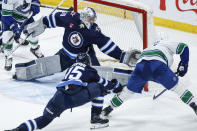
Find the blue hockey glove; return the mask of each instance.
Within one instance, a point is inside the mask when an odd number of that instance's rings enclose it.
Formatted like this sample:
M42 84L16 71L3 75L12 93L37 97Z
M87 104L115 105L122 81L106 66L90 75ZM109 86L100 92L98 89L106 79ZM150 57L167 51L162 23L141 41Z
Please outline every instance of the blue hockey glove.
M178 66L177 71L177 72L179 76L183 77L187 72L188 68L188 64L181 61L180 62Z
M40 12L40 7L36 5L31 5L31 11L33 11L33 16L34 16Z
M14 34L14 38L17 42L18 40L19 39L21 34L21 30L19 28L17 23L13 23L10 27L11 31L12 30Z
M116 79L112 79L111 81L114 85L113 93L118 93L122 91L123 87Z

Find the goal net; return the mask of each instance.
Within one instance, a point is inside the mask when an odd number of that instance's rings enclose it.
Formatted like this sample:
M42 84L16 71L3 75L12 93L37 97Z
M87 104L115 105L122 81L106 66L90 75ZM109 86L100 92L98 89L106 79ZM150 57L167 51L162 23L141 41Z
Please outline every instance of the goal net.
M141 50L147 47L150 42L153 38L148 31L149 27L148 28L148 23L153 23L152 20L152 11L150 7L134 0L74 0L74 7L75 11L79 11L85 8L86 7L91 7L95 10L97 14L97 18L96 22L101 29L102 33L111 38L122 50L126 51L130 49L137 49ZM102 53L96 48L97 56L101 62L107 61L111 61L115 62L115 60Z
M74 0L74 10L79 12L86 7L91 7L96 11L97 15L97 20L96 22L101 29L102 33L111 38L122 50L127 51L130 49L138 49L142 51L143 49L148 47L148 45L152 43L156 38L156 33L154 27L152 16L152 11L150 7L139 2L135 0ZM101 52L96 46L95 48L97 57L98 57L102 65L115 67L128 68L124 64L120 64L114 59L102 53ZM144 89L147 90L147 87Z

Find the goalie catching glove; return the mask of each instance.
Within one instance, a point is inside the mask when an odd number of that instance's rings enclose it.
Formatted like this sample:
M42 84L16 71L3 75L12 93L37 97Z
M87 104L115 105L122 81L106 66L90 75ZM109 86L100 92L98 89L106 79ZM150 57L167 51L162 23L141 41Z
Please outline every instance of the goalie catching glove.
M44 24L43 19L44 17L40 18L39 20L27 25L24 30L24 34L32 34L32 37L35 37L43 33L47 27L48 26Z
M123 63L131 67L135 66L137 62L138 58L141 53L141 51L136 49L132 49L134 50L127 51L122 53L120 60L120 63Z

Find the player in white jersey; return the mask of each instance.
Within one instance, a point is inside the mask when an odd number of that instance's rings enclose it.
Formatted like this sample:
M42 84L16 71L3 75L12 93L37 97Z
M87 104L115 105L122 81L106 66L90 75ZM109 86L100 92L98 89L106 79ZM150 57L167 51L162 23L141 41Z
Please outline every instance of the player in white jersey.
M115 107L118 107L126 100L131 96L136 93L141 93L142 90L145 85L148 81L152 81L160 84L164 86L165 88L174 92L180 97L182 101L190 106L195 112L197 115L197 102L196 97L194 97L192 93L185 87L181 86L179 79L176 75L177 74L178 76L182 77L187 73L189 58L189 50L188 46L184 43L172 42L163 41L159 41L159 42L154 43L154 45L149 48L145 49L141 54L138 61L134 71L132 73L127 85L120 94L114 96L111 101L110 106L106 107L103 111L102 113L106 116L108 116ZM176 74L171 70L170 67L173 63L173 55L174 55L179 53L180 57L180 62L178 66Z
M14 40L10 40L9 42L9 40L14 34L14 38L17 42L19 40L22 29L19 28L31 13L32 11L33 15L33 16L39 13L40 11L40 2L37 0L4 0L2 3L2 27L3 33L2 38L3 43L5 46L4 52L5 56L5 69L9 71L12 67L12 57L10 54L13 47L13 44ZM38 44L38 37L34 37L30 36L28 39L31 45L31 47L30 51L38 58L44 57L40 50L40 46ZM34 22L34 20L32 16L27 22L26 24L28 24Z

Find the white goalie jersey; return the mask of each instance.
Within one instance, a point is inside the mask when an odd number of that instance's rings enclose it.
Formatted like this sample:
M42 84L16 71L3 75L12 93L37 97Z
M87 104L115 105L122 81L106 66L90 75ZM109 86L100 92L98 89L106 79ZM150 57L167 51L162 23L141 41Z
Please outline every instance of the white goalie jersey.
M173 57L174 54L182 54L182 53L184 49L187 45L184 43L175 42L163 41L159 41L155 43L150 47L144 50L139 57L138 63L143 60L158 60L163 62L169 66L170 67L173 63L174 60Z
M2 3L2 14L5 15L12 15L17 22L24 22L25 19L29 16L31 7L32 0L3 0Z

